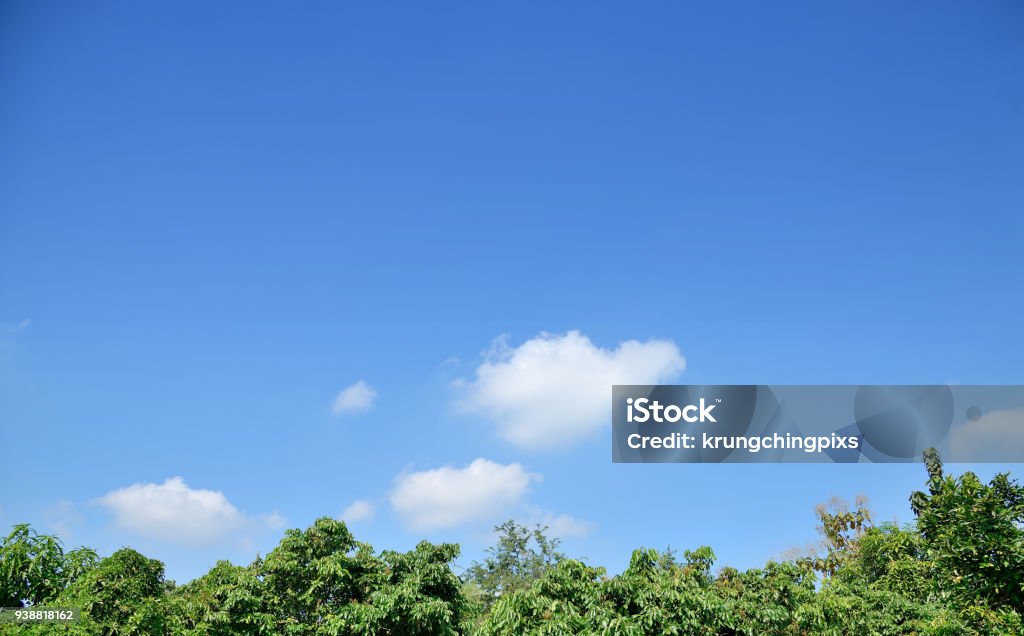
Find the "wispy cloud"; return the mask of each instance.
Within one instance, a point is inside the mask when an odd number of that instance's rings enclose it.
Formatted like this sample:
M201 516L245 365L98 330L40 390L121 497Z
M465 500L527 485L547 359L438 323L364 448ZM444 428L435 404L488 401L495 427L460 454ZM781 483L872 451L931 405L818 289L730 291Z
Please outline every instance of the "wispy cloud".
M548 527L548 534L561 539L572 538L584 538L590 535L594 530L595 526L591 523L574 517L567 514L556 514L548 512L541 515L540 520L536 522Z
M0 323L0 332L11 334L19 332L29 327L32 322L28 319L24 319L16 323L8 323L4 322Z
M276 511L269 513L260 515L259 519L264 526L271 530L281 530L286 526L287 522L284 516Z
M339 518L347 523L354 523L362 521L368 521L372 520L375 514L374 506L370 502L363 500L356 500L344 509Z
M74 528L82 524L83 518L77 507L73 502L66 500L61 500L44 511L43 515L48 527L50 531L57 535L66 543L72 539L74 532Z
M335 398L332 405L332 411L334 415L339 415L351 412L361 412L369 410L372 406L377 396L376 390L364 381L360 380L341 390Z
M965 421L953 428L950 434L948 455L945 459L952 462L1015 462L1024 456L1024 408L991 411L982 415L975 421Z

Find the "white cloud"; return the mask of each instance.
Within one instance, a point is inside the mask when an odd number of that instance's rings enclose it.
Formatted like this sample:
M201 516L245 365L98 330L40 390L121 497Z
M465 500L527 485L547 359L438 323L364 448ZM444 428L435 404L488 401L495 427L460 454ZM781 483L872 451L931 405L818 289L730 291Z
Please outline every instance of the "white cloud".
M46 519L49 530L60 537L65 543L71 540L74 534L73 529L84 521L73 501L61 500L44 511L44 518Z
M956 427L950 432L949 451L947 461L961 462L980 461L1017 462L1024 458L1024 408L991 411L982 415L976 422L967 421Z
M390 495L391 505L410 527L417 530L428 530L451 527L472 522L488 521L507 514L510 509L519 504L532 482L541 480L541 475L529 473L518 463L504 465L480 458L463 468L447 467L401 475L396 479L394 488Z
M589 536L593 529L592 523L577 519L567 514L556 515L549 513L543 516L540 523L548 527L548 535L562 539L567 538L583 538Z
M358 412L365 411L371 408L378 393L363 380L360 380L342 390L335 398L332 405L332 411L334 415L340 415L347 412Z
M277 529L284 526L284 519L277 512L251 519L241 512L219 491L190 488L180 476L166 479L163 484L141 483L112 491L95 501L113 513L116 526L124 531L141 536L192 547L217 543L230 537L240 531L266 528Z
M538 525L547 527L546 536L561 538L584 538L590 535L595 529L595 525L587 521L575 518L567 514L559 514L533 506L525 506L524 526L531 527Z
M343 511L340 517L341 520L351 524L356 522L372 520L375 514L374 506L370 502L363 500L356 500Z
M685 361L674 343L666 340L624 341L615 349L599 348L577 330L561 335L543 333L515 348L509 347L505 337L496 339L477 370L475 379L456 381L455 386L464 393L456 404L465 412L482 414L494 422L501 437L521 447L531 449L563 447L587 437L610 423L611 391L612 384L660 384L678 376L685 368Z
M286 518L276 511L270 512L272 513L260 515L260 520L267 529L274 530L282 530L287 524Z

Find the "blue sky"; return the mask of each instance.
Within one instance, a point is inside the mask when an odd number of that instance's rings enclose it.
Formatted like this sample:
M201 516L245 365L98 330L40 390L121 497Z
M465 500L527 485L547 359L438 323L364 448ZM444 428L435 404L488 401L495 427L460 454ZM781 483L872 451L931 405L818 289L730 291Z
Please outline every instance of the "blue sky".
M921 466L611 465L606 423L581 420L581 434L559 448L525 448L500 433L515 399L482 393L480 369L548 345L581 363L564 369L666 374L674 360L619 366L615 353L623 341L675 347L686 368L672 380L687 383L1024 383L1021 288L1024 190L1024 8L1012 0L983 2L654 3L626 8L583 3L487 4L239 3L7 2L0 11L0 355L0 423L7 447L0 465L0 526L26 521L107 553L126 544L166 561L169 577L187 581L223 557L243 563L274 545L281 532L364 501L354 533L379 548L408 548L421 538L461 542L465 561L480 556L491 525L504 517L560 523L570 553L619 570L635 546L715 547L721 564L749 567L814 538L814 503L866 493L878 518L910 520L907 495L924 483ZM340 392L361 379L374 395L337 414L331 408ZM473 491L456 502L422 497L443 492Z

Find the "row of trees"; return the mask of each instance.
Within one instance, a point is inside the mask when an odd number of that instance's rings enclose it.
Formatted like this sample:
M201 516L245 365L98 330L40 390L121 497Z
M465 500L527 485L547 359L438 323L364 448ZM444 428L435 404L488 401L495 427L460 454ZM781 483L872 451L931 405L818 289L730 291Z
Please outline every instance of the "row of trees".
M378 551L356 540L342 522L323 517L304 531L290 529L275 550L245 567L221 561L206 575L180 587L164 579L163 564L125 548L103 559L87 548L65 552L59 541L19 525L0 545L0 606L44 605L82 608L85 619L72 625L0 626L0 634L162 635L199 636L284 635L289 636L477 634L481 636L595 634L636 635L699 635L1024 634L1024 488L1002 473L986 484L970 472L957 477L945 473L935 452L926 454L927 489L910 497L917 523L904 527L873 523L866 508L818 508L824 545L814 554L742 572L727 567L713 572L715 554L707 547L682 552L636 549L627 570L617 576L560 554L558 540L547 537L543 528L529 529L510 521L497 528L500 539L483 561L470 566L460 578L452 570L459 546L423 542L410 552Z

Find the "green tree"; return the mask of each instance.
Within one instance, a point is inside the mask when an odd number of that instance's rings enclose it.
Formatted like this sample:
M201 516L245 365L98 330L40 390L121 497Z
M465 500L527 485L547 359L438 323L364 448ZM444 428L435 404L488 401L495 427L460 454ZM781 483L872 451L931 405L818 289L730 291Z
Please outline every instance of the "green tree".
M451 563L459 555L459 547L454 544L435 545L425 541L419 543L414 550L407 552L384 551L377 562L369 593L370 605L351 606L351 614L358 617L359 633L385 635L452 635L460 633L466 618L467 604L461 592L460 579L451 571Z
M65 553L61 541L55 536L37 534L28 524L19 524L0 543L0 607L16 607L49 603L54 599L70 584L94 567L98 561L97 552L86 548L79 548Z
M279 633L298 636L326 633L320 629L329 621L336 622L339 612L348 603L365 603L369 600L362 591L367 587L360 581L372 573L370 546L356 542L343 522L324 517L317 520L306 530L289 529L277 547L268 554L266 558L254 564L254 568L265 584L272 611L276 617Z
M855 557L859 546L859 540L873 525L870 511L865 498L859 496L852 511L846 502L834 496L828 503L818 505L815 510L819 523L818 530L822 537L823 554L812 557L808 562L815 570L830 576L836 573L843 563Z
M0 545L0 588L11 605L42 603L84 609L85 619L73 625L0 625L2 635L143 636L456 636L662 635L697 636L980 636L1024 634L1021 607L1024 570L1024 490L1003 473L985 485L970 472L955 478L944 473L937 453L925 455L929 492L912 495L916 525L874 524L862 501L852 510L837 501L817 509L824 548L810 558L769 564L743 572L727 567L713 575L715 555L708 546L681 553L644 549L634 551L628 567L617 577L564 556L542 526L531 530L510 521L497 527L499 538L483 563L474 563L461 580L451 571L459 546L421 542L414 550L374 552L369 545L356 541L343 522L322 517L305 530L289 530L274 551L245 568L222 560L205 575L179 588L164 579L163 564L125 548L98 562L89 549L64 553L59 541L18 525Z
M927 493L917 492L911 496L911 505L917 517L917 524L932 570L932 578L941 596L963 606L988 606L995 610L1011 610L1020 616L1024 612L1024 488L1011 479L1007 473L1000 473L985 485L973 472L966 472L959 477L944 474L941 458L933 448L925 452L924 459L929 476Z
M462 577L469 587L478 589L480 599L485 609L489 609L500 596L514 591L526 589L565 557L559 550L560 539L547 536L548 527L537 525L532 529L509 520L493 528L498 537L497 544L486 549L488 556L481 562L473 562Z
M70 633L107 636L153 636L171 633L173 622L166 596L172 584L164 579L164 566L160 561L148 558L128 547L115 552L76 580L55 601L55 605L81 609L84 619L70 628Z
M601 634L601 626L607 627L616 618L604 598L603 587L604 569L592 568L577 560L562 559L528 587L515 589L499 597L476 630L477 636L546 635Z
M458 546L451 544L434 545L422 541L413 551L404 553L387 551L376 557L369 545L355 541L343 522L321 517L307 531L289 530L283 540L265 559L254 564L254 568L264 583L270 609L275 618L277 635L311 636L351 634L369 635L445 635L458 633L465 609L458 578L451 572L450 563L459 553Z
M265 586L252 567L236 566L227 561L219 561L207 574L176 589L173 608L177 615L183 636L245 636L268 635L276 633L274 616L270 612Z

